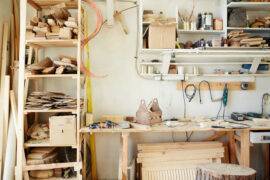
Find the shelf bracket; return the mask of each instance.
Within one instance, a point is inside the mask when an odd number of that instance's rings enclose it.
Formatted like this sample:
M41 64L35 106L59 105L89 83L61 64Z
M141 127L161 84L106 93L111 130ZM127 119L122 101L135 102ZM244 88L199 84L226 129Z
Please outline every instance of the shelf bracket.
M114 25L114 20L115 4L115 0L106 0L106 8L107 20L107 24L110 28L111 27Z
M167 75L169 71L170 63L172 55L172 52L164 52L162 55L162 61L161 74L166 75Z

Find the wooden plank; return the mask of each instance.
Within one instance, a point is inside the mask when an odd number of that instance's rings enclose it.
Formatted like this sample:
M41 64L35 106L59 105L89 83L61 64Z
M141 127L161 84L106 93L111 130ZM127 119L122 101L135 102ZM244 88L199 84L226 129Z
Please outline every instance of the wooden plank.
M240 134L241 140L241 146L240 144L241 148L240 153L241 153L240 157L241 159L241 163L240 165L248 167L250 166L250 135L249 130L244 129L244 130L241 131L241 136Z
M19 73L18 78L19 76L18 83L18 113L17 122L18 126L17 141L17 160L16 175L15 179L18 180L22 180L23 178L23 168L24 160L25 156L21 153L24 152L24 146L23 148L24 142L24 94L23 89L24 91L24 85L25 65L25 46L26 38L25 34L26 28L26 18L27 10L26 12L27 1L25 0L20 0L20 31L19 50Z
M222 146L221 148L217 148L201 149L187 149L169 150L169 149L165 151L151 152L140 152L138 155L139 158L143 158L154 157L152 158L158 157L162 158L178 156L192 156L194 154L201 154L202 156L209 153L224 153L224 149Z
M146 162L155 162L157 163L162 162L173 161L188 160L201 159L218 158L222 158L224 156L224 152L217 153L215 152L210 152L212 153L202 154L184 154L180 156L173 157L171 156L155 158L137 158L137 162L139 163Z
M1 66L1 82L0 80L1 86L1 92L0 90L1 97L5 97L4 96L5 88L5 75L7 74L8 62L8 57L9 47L8 43L9 39L9 25L6 21L3 26L3 31L2 46L2 50L1 59L2 57ZM4 150L6 138L7 129L7 122L5 122L8 115L7 114L6 116L7 112L5 112L5 107L3 98L1 100L1 108L0 112L1 124L0 126L4 126L0 128L3 128L0 133L0 152L1 156L0 163L0 178L2 175L2 170Z
M15 130L17 138L18 139L19 139L18 137L19 133L18 122L18 118L17 107L15 98L15 94L13 90L11 90L10 93L10 98L11 110L14 122ZM25 152L24 150L21 152L18 152L19 147L18 149L17 147L17 155L18 157L18 153L21 153L22 155L22 160L23 158L22 165L26 165ZM26 172L23 173L24 180L29 180L29 174ZM15 170L15 179L17 180L18 178L18 173L21 173L19 172L18 171L18 167L16 167Z
M262 145L263 149L263 154L264 168L264 172L263 179L265 180L269 180L270 178L270 171L269 173L270 167L269 157L270 158L269 152L270 148L269 149L269 144L264 144Z
M229 145L229 149L230 163L236 164L237 163L236 154L235 145L235 141L234 136L235 132L227 132L228 141Z
M78 166L77 162L68 162L66 163L56 163L48 164L32 165L25 165L23 170L25 171L38 170L56 169L61 168L76 167Z
M9 99L10 83L10 76L6 75L4 79L4 83L3 96L3 107L4 117L3 122L4 126L3 133L3 146L4 144L3 153L3 157L4 157L5 157L6 152L5 151L7 143L8 130L9 122ZM6 160L3 158L3 163Z
M122 180L128 180L128 146L129 140L128 142L129 137L129 133L122 133Z
M243 82L228 82L228 89L231 91L241 91L241 83ZM219 82L209 82L210 84L211 90L216 91L214 90L218 90L222 91L224 88L225 83ZM254 82L249 82L249 85L248 90L256 90L256 83ZM202 92L203 91L207 91L209 90L207 85L206 83L202 83L200 88ZM177 90L182 90L182 87L181 82L178 82L177 85ZM193 84L195 85L198 90L199 88L199 82L194 82L196 83L191 83ZM190 83L186 82L184 82L184 88Z
M159 150L177 149L200 149L215 148L222 147L222 143L218 142L213 142L209 141L211 142L188 142L190 143L185 142L169 143L161 143L143 144L138 144L137 149L138 147L138 151L148 151L146 150L152 151L156 150L161 151Z

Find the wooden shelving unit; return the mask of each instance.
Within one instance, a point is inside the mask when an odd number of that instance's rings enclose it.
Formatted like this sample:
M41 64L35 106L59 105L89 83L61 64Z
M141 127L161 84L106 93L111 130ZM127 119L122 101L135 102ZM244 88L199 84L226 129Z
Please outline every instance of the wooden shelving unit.
M72 167L76 173L76 177L70 179L82 179L81 171L82 167L80 137L79 133L81 122L80 118L81 114L81 80L80 63L77 64L77 74L49 74L45 75L41 74L30 74L25 71L25 64L30 64L25 62L25 52L26 46L33 48L36 53L47 48L55 48L55 52L59 48L63 48L68 47L73 49L76 54L76 58L78 62L81 62L81 33L78 33L77 39L64 40L58 39L38 39L25 40L25 36L21 34L20 45L20 53L19 76L19 92L18 106L19 122L18 127L20 135L18 138L18 152L25 152L18 155L17 166L16 179L28 179L29 177L28 172L34 170L43 170ZM36 116L42 113L48 115L58 113L70 113L76 116L76 144L62 145L57 146L51 144L49 139L44 140L37 143L35 142L24 140L25 124L27 121L27 114L33 114ZM47 79L47 83L56 78L66 82L67 85L75 85L76 97L76 108L72 109L25 109L25 99L27 98L29 81L37 82L38 80L43 82L43 79ZM68 147L76 149L76 160L73 162L64 162L47 164L33 165L26 165L25 159L26 149L36 147ZM78 24L78 32L81 32L81 0L22 0L21 2L21 33L24 34L26 27L27 3L29 4L37 10L37 15L41 15L43 11L50 8L50 6L64 3L68 9L72 9L72 11L76 11L76 15ZM64 88L59 87L59 91L65 92ZM61 178L50 178L53 179L63 179ZM45 50L43 55L46 56Z

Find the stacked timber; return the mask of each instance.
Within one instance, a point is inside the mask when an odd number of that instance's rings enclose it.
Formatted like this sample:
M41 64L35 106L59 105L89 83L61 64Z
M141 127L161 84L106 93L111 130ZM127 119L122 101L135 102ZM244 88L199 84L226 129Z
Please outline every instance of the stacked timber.
M71 16L70 12L67 9L65 3L64 3L59 4L54 6L51 6L50 9L49 14L42 17L43 18L36 17L36 16L31 18L29 25L27 27L27 39L39 38L44 39L76 39L78 34L78 24L75 18Z
M28 66L27 65L27 70L32 74L73 74L77 72L77 62L76 58L71 57L67 56L59 56L59 58L55 60L50 59L52 58L47 57L41 61L37 63L32 64Z
M27 164L30 165L35 165L44 164L53 163L57 161L57 155L58 155L55 147L42 147L38 148L35 148L31 149L30 153L27 156Z
M177 143L166 143L144 144L138 144L138 153L137 162L141 164L141 172L143 180L154 179L169 179L173 180L180 179L190 180L194 180L196 176L196 166L200 164L216 162L221 162L221 159L224 155L224 149L222 143L216 142L179 142Z
M268 47L268 43L267 45L266 42L262 37L258 36L253 37L249 37L249 34L244 32L245 31L231 31L228 35L229 45L232 47L258 47L263 48Z
M55 92L33 92L28 96L26 104L26 109L31 109L31 110L35 109L35 110L54 109L74 109L76 108L77 100L74 98L63 93Z

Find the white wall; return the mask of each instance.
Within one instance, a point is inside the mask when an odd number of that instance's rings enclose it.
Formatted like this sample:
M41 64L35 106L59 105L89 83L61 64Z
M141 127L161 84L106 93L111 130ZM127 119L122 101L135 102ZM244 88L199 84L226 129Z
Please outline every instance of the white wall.
M130 35L126 35L122 32L121 27L118 23L112 28L104 27L100 33L91 43L91 52L92 70L98 74L108 74L109 76L103 79L93 79L93 91L94 113L97 120L102 114L134 115L141 99L151 100L153 98L158 98L161 107L163 111L164 118L183 117L183 105L182 92L176 90L176 82L165 82L144 80L137 75L135 69L135 62L134 58L135 54L136 32L136 9L125 12L125 17L130 31ZM119 134L103 134L97 136L96 144L97 148L97 156L99 175L100 179L111 179L117 177L118 169L118 150L120 143L120 138ZM261 98L263 93L269 92L270 84L270 80L266 78L257 79L257 90L245 92L230 92L229 99L229 104L226 115L233 111L245 111L260 112L261 108ZM192 103L188 103L187 108L187 112L188 116L203 116L212 117L216 115L219 107L219 103L211 103L209 99L208 92L203 92L203 105L199 104L198 94ZM134 144L130 145L135 149L135 144L139 142L145 142L172 141L172 134L168 133L150 133L146 134L135 134L131 136ZM191 140L200 139L208 135L204 134L195 133ZM178 133L174 135L175 140L185 140L184 134ZM127 3L122 3L119 6L120 9L131 6ZM219 97L223 92L214 92L214 96ZM94 27L94 19L90 19L90 24ZM208 0L206 6L212 6ZM103 10L104 6L100 2L100 6ZM158 9L158 4L155 0L156 6Z

